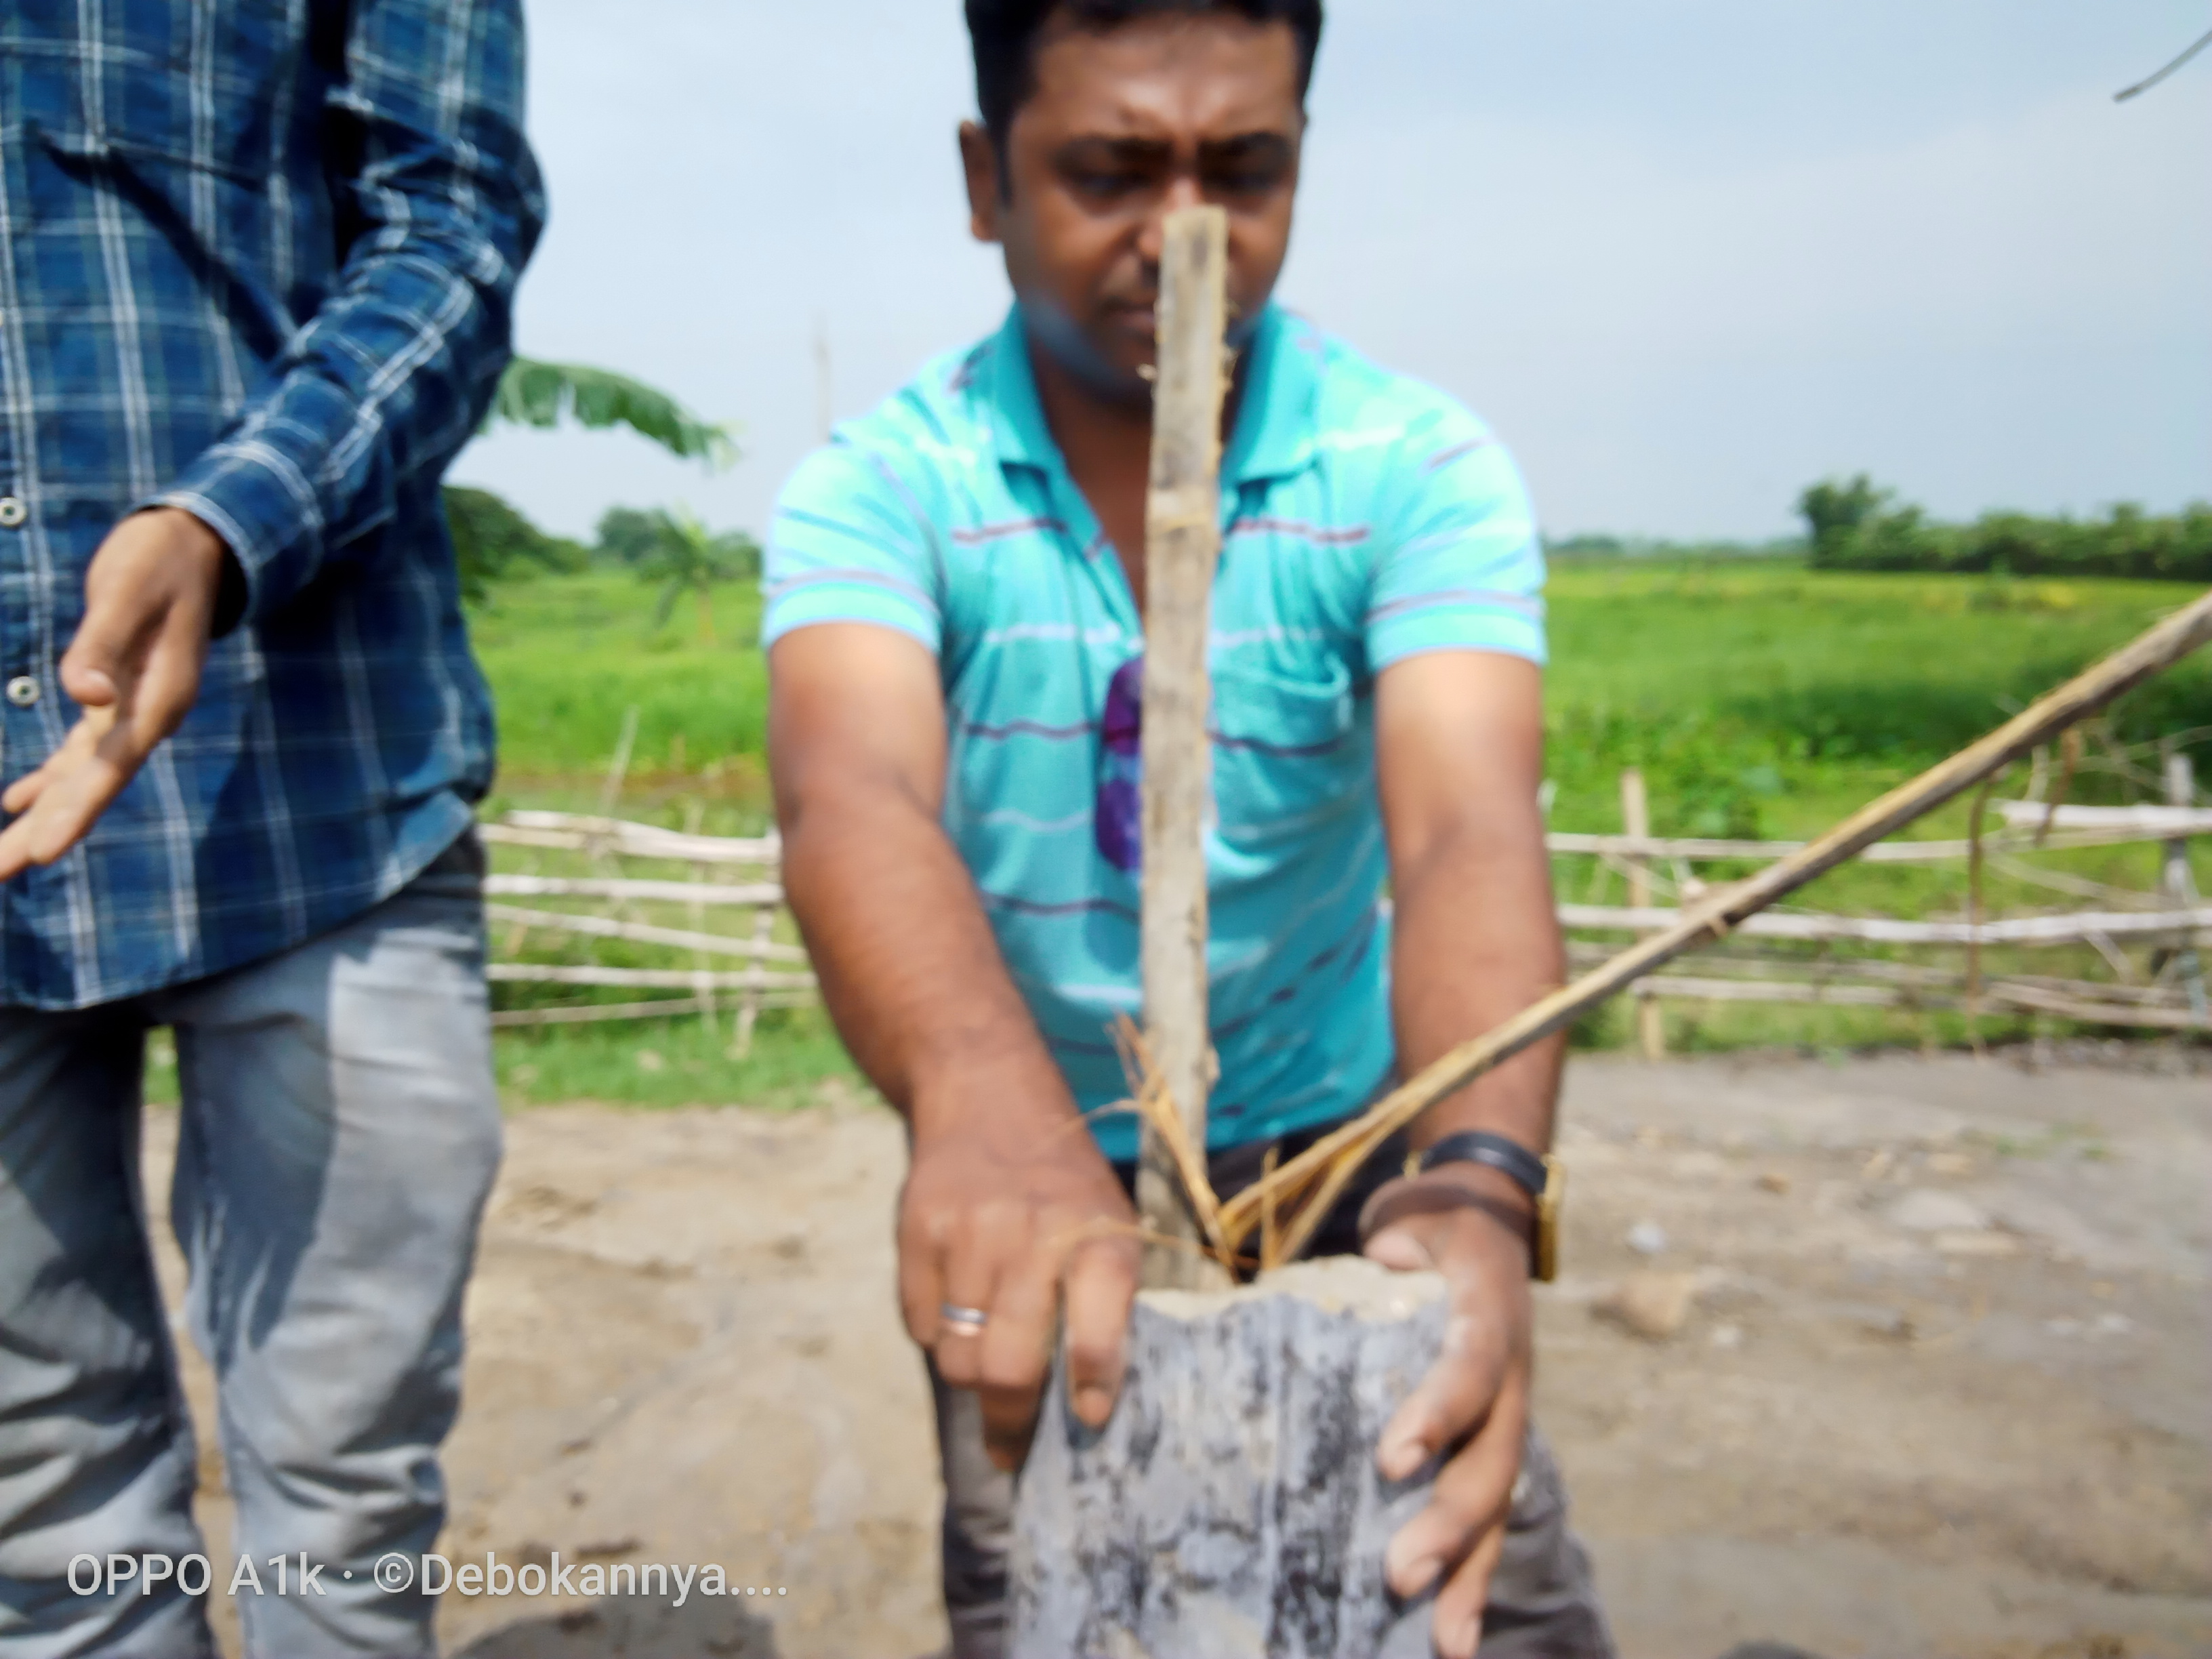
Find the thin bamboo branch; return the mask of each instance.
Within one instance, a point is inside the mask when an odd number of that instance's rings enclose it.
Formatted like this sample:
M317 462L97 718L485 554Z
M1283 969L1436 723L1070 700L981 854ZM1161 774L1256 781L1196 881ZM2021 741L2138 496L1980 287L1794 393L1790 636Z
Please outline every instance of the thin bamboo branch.
M626 709L616 751L602 788L599 806L600 817L605 817L611 814L621 793L631 761L640 720L640 708L633 703Z
M568 1007L495 1012L491 1022L495 1028L532 1027L620 1022L641 1019L683 1017L703 1012L700 1000L695 995L630 1004L589 1005ZM812 1000L787 994L764 1000L764 1006L774 1007L810 1006Z
M2083 739L2080 727L2070 728L2062 738L2062 770L2055 790L2049 795L2046 807L2038 823L2033 843L2040 850L2047 845L2051 833L2057 826L2059 813L2064 809L2082 757ZM2038 792L2035 798L2039 800L2044 797ZM2045 752L2038 750L2039 757Z
M2182 803L2111 807L2063 805L2049 815L2057 830L2125 830L2142 842L2165 841L2176 837L2212 834L2212 811ZM1996 804L1996 811L2010 824L2041 824L2049 810L2032 803L2008 801Z
M696 995L701 975L693 969L653 969L501 963L490 964L485 972L492 982L537 983L617 988L681 990ZM779 974L750 970L743 972L718 972L707 976L714 989L742 991L757 987L765 991L817 991L819 984L812 974Z
M628 1004L582 1006L495 1012L491 1020L495 1028L533 1027L610 1022L696 1013L700 1006L696 995Z
M781 886L773 883L736 885L622 878L582 878L502 875L487 877L483 890L488 897L569 897L665 902L720 907L778 906L784 901Z
M617 921L609 918L532 909L495 902L485 905L486 915L492 920L520 923L533 928L687 950L708 954L802 963L810 960L802 947L638 923Z
M2190 1008L2167 1009L2138 1004L2097 1004L2027 986L2003 983L1988 987L1987 997L2027 1011L2047 1013L2081 1023L2190 1031L2212 1031L2212 1020Z
M736 838L686 835L663 828L617 818L534 811L509 812L501 824L483 826L487 841L586 851L600 847L627 856L680 862L770 866L781 860L781 842L779 837Z

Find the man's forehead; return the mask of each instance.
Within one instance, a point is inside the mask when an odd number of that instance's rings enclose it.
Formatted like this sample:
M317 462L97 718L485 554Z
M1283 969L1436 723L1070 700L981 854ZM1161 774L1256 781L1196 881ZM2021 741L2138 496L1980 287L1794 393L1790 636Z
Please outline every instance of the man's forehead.
M1054 24L1040 40L1035 64L1037 86L1021 113L1059 139L1080 137L1170 140L1182 135L1218 139L1295 127L1298 118L1298 44L1288 23L1261 23L1218 12L1201 15L1169 13L1140 19L1108 31L1090 30L1069 21Z

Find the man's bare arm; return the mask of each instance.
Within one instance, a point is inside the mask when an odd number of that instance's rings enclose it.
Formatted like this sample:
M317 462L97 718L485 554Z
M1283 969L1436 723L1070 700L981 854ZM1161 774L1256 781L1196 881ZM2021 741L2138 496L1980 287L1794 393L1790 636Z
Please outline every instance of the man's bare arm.
M1559 983L1564 970L1538 798L1542 767L1541 675L1534 665L1502 655L1457 651L1415 656L1383 672L1376 689L1377 769L1395 887L1394 1010L1401 1062L1409 1074L1522 1009ZM1427 1506L1394 1538L1387 1563L1393 1588L1409 1596L1437 1584L1432 1635L1445 1659L1474 1659L1490 1577L1500 1556L1527 1425L1531 1360L1527 1195L1496 1170L1455 1164L1382 1188L1369 1206L1369 1255L1395 1267L1438 1269L1450 1287L1452 1310L1443 1358L1387 1426L1376 1456L1385 1476L1400 1480L1456 1445ZM1563 1046L1555 1042L1528 1053L1429 1110L1410 1132L1417 1147L1468 1129L1486 1129L1540 1151L1548 1146Z
M1119 1386L1122 1338L1137 1273L1133 1214L1006 969L969 872L940 823L948 739L936 659L916 641L866 624L828 624L796 630L773 647L769 742L788 892L839 1030L860 1065L910 1123L914 1158L899 1221L902 1298L908 1328L951 1385L980 1390L994 1451L1005 1462L1018 1457L1033 1421L1063 1287L1075 1407L1089 1422L1103 1423ZM986 1310L991 1319L979 1336L942 1321L943 1305Z
M1394 1005L1401 1064L1407 1076L1517 1013L1563 983L1565 960L1555 913L1540 797L1543 773L1542 673L1533 663L1499 654L1458 651L1416 656L1386 671L1377 685L1378 773L1389 844L1395 897ZM1410 1131L1417 1147L1467 1129L1489 1129L1540 1152L1548 1147L1565 1040L1558 1037L1533 1048L1433 1108Z
M1004 967L966 869L940 825L948 740L935 659L917 642L879 627L831 624L797 631L774 647L769 747L790 898L811 950L828 1005L855 1059L891 1103L911 1119L942 1104L948 1083L967 1091L988 1077L1002 1081L1018 1098L1073 1109L1066 1090Z

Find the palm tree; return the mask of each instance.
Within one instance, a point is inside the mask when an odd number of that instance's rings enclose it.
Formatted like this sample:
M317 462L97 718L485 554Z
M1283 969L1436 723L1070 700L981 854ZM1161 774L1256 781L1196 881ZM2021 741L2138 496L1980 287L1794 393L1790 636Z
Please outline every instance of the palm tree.
M740 454L730 427L705 421L666 393L612 371L515 357L504 372L485 422L551 429L571 419L588 430L625 426L681 459L702 460L711 471L732 465ZM556 568L574 568L580 550L538 530L510 505L487 491L448 485L443 497L463 593L471 603L484 604L493 584L533 564Z
M665 627L678 601L688 592L696 596L702 642L714 643L711 601L714 584L757 575L761 568L760 545L744 532L712 532L687 509L679 507L673 511L656 510L649 515L653 522L654 540L638 567L641 579L663 584L653 626Z

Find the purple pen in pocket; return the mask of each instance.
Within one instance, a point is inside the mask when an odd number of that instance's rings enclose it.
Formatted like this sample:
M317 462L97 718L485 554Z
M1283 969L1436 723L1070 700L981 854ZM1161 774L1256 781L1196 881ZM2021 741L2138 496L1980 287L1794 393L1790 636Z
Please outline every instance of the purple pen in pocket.
M1094 836L1100 852L1116 869L1133 872L1140 867L1142 849L1141 749L1144 660L1140 655L1122 665L1109 681L1103 720L1103 740L1094 809Z

